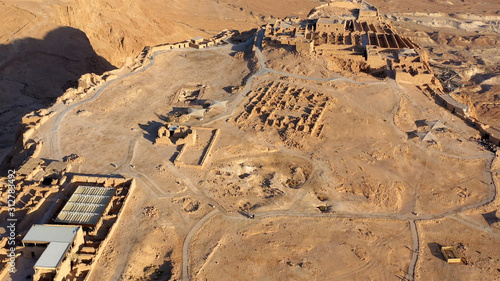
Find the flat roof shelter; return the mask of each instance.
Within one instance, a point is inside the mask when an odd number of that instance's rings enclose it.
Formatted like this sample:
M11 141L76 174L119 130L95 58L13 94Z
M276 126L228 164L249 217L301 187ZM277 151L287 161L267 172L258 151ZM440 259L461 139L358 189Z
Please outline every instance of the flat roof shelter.
M72 195L58 215L55 220L56 223L72 224L95 227L99 222L103 214L109 209L111 200L115 192L115 188L95 186L79 186Z
M24 252L25 256L29 257L29 253L34 258L38 257L38 259L34 266L35 270L54 271L59 269L67 254L72 249L83 243L83 232L81 226L49 225L33 225L25 236L22 241L24 248Z

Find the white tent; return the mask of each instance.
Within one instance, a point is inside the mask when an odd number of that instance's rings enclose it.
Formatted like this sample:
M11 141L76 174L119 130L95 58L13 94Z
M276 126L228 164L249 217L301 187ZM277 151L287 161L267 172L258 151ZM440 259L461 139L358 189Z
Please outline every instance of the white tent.
M209 107L211 109L219 109L224 110L228 107L227 106L228 101L212 101L212 102Z
M433 136L432 132L425 132L427 133L422 133L424 134L421 138L422 141L435 141L436 139L434 135Z
M430 131L426 132L421 132L413 131L408 133L409 138L413 138L417 137L420 138L421 141L435 141L436 139L434 135Z
M188 113L187 115L188 117L203 118L205 114L205 109L200 109L188 108Z
M438 120L434 120L436 121L425 121L425 123L429 126L431 130L445 129L449 128L448 127Z

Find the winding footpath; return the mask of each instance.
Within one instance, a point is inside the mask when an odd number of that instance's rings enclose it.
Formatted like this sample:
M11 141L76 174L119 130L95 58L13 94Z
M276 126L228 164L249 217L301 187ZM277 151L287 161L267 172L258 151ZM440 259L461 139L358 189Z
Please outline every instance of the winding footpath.
M408 267L408 269L406 277L408 280L414 280L416 265L416 264L418 260L418 256L420 249L420 244L418 236L417 227L415 221L416 220L409 220L409 224L411 232L413 244L412 247L412 255L410 263Z

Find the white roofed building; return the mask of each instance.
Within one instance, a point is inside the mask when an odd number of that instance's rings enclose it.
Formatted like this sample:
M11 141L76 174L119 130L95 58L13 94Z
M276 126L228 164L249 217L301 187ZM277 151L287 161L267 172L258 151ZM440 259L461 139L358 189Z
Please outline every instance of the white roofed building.
M60 225L33 225L25 236L22 241L23 247L23 255L27 258L36 258L37 261L34 266L35 272L33 280L52 278L52 280L62 280L71 270L71 259L67 258L70 253L75 253L78 249L80 245L84 243L83 231L81 226L76 226L70 225L66 226Z

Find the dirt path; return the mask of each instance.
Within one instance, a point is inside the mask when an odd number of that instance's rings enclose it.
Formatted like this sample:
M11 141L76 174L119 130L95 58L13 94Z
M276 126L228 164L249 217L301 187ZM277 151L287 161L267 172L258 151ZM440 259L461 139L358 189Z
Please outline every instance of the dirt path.
M182 279L185 281L189 280L189 248L190 242L194 234L196 234L199 229L212 217L215 215L221 213L216 209L215 209L206 215L195 224L186 237L184 241L183 248L183 252L182 273Z
M406 277L408 280L414 280L416 265L417 262L420 249L420 245L419 238L416 225L415 220L410 220L409 222L411 233L413 243L412 248L412 255L410 263L408 267L408 269Z

